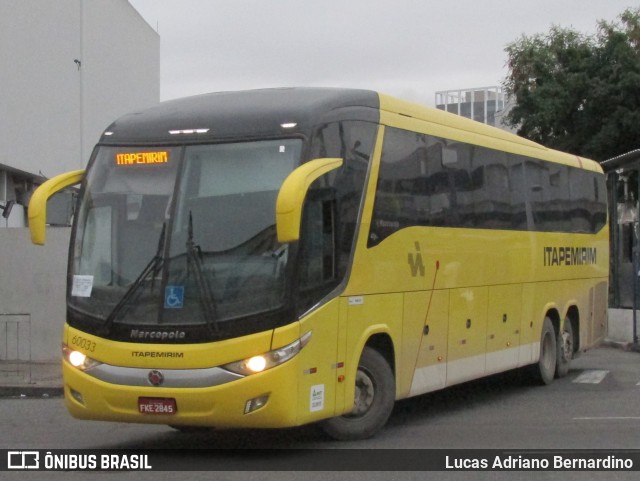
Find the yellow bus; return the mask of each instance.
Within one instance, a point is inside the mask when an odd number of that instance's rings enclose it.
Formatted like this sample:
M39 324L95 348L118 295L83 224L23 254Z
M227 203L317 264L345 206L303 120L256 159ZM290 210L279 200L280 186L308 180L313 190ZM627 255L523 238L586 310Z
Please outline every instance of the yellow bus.
M65 173L44 183L33 195L28 211L33 243L45 243L46 199L63 188L81 182L69 253L67 311L62 346L65 402L70 414L79 419L165 424L178 428L275 428L318 422L336 439L363 439L383 428L396 401L510 369L527 368L544 384L567 374L572 357L597 343L605 335L609 253L605 179L598 163L549 149L506 132L453 115L364 90L299 88L217 93L164 102L156 107L119 118L104 131L85 170Z

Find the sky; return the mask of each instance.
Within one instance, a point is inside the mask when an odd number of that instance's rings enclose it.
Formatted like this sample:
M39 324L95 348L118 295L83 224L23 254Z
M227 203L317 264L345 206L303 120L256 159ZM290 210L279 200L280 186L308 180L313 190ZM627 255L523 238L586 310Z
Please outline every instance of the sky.
M365 88L428 105L435 105L435 91L473 88L500 85L507 74L505 46L523 36L548 32L552 25L572 28L586 34L595 34L598 20L614 21L627 8L640 6L640 0L281 0L128 0L160 36L161 101L208 92L274 87L311 86Z

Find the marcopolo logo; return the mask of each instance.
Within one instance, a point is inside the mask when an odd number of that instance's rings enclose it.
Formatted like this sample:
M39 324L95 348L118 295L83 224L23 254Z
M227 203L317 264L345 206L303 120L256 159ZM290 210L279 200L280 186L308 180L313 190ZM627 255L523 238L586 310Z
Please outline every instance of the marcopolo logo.
M130 332L130 339L152 339L160 341L169 340L176 340L185 339L186 335L186 332L177 330L173 331L158 331L146 330L132 329Z
M7 456L7 468L11 470L39 469L40 465L39 458L40 455L38 451L8 451Z

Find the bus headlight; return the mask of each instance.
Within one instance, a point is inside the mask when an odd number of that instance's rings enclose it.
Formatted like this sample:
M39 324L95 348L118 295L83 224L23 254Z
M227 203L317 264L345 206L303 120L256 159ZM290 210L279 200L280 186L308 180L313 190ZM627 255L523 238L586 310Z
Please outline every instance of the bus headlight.
M297 355L301 351L303 347L307 345L311 337L311 330L299 339L288 345L272 351L246 359L233 362L220 367L237 374L245 376L258 373L277 366L284 363Z
M69 361L74 367L78 367L83 366L86 360L86 355L78 351L72 351L69 355Z
M255 356L246 361L246 368L250 371L255 373L263 371L267 366L268 362L266 356Z
M63 344L62 349L63 356L66 361L76 368L83 371L90 369L100 364L100 362L95 360L88 357L83 353L72 349L68 346Z

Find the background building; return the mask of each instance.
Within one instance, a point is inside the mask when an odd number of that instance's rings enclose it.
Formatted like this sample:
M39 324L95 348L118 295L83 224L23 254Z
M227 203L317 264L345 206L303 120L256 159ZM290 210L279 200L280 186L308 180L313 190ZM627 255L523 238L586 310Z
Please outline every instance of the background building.
M610 260L609 335L615 339L631 340L635 349L639 350L640 322L639 310L640 306L640 236L639 198L640 188L640 150L635 150L602 162L602 166L607 176L609 198Z
M69 228L49 228L47 245L43 247L31 245L26 222L26 208L34 188L44 180L66 171L84 168L103 130L116 118L126 113L159 103L160 40L158 35L126 0L1 0L0 5L0 167L0 214L8 203L12 209L7 217L0 217L0 361L45 361L59 358L60 336L65 317L65 297Z
M512 130L503 124L502 120L504 116L508 111L509 103L507 98L501 86L487 87L441 91L436 92L436 108L487 124L507 130Z
M83 168L102 131L112 120L128 112L159 102L159 36L126 0L58 0L54 2L38 0L1 0L0 5L0 148L0 206L9 200L15 201L11 214L0 226L26 226L25 212L34 184L65 171Z

